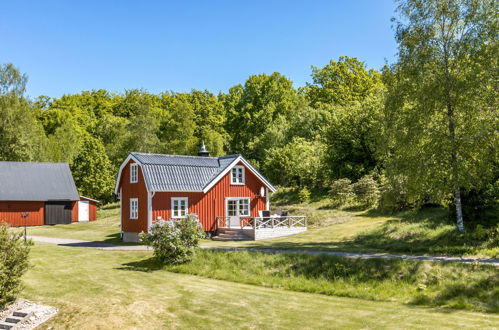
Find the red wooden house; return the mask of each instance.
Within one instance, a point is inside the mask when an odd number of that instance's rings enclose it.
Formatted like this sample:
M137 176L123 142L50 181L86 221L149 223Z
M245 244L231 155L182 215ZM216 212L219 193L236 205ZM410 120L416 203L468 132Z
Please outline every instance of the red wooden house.
M224 218L230 223L239 225L241 218L261 217L261 211L269 209L269 193L276 190L252 165L239 154L220 157L210 157L203 147L198 156L188 156L136 153L131 153L122 164L119 170L115 190L121 201L121 229L124 241L138 241L139 232L147 232L152 223L160 219L182 218L191 213L197 214L205 232L213 233L218 230L217 219Z

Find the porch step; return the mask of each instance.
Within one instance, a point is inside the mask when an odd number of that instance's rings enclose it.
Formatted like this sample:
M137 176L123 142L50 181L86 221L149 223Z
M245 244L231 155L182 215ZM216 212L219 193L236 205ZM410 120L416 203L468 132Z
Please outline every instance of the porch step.
M249 237L239 230L235 229L231 230L224 229L226 230L219 232L218 236L212 237L213 240L218 241L233 241L246 240L250 240L250 237Z
M15 317L11 316L13 317L8 317L5 319L5 323L17 324L18 323L23 319L21 318Z
M250 238L246 237L225 237L215 236L211 238L213 239L211 240L218 241L243 241L250 240Z

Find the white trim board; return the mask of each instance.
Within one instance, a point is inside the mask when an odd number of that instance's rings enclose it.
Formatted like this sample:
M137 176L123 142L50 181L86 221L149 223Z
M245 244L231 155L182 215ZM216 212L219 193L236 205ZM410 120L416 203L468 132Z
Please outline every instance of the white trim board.
M83 199L91 201L98 203L101 201L97 200L84 196L80 195L80 201L83 197Z
M215 178L203 189L203 193L206 193L228 173L232 170L232 168L238 164L240 162L242 162L245 166L248 169L268 187L271 191L271 192L275 192L276 188L271 185L253 166L241 156L238 156L230 165Z

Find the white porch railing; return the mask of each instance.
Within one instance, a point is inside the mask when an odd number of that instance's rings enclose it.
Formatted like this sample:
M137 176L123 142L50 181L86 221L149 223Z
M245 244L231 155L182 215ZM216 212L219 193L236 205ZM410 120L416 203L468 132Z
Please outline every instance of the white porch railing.
M252 229L256 230L264 228L282 228L303 227L307 227L307 216L299 216L265 217L239 217L239 225L231 224L231 217L226 217L218 216L217 219L217 228L229 228Z

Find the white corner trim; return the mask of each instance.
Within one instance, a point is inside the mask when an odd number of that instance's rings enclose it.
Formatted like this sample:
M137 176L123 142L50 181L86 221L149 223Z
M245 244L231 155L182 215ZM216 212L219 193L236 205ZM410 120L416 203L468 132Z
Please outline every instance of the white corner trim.
M155 193L156 192L149 192L148 190L147 195L148 206L147 221L147 231L149 232L150 229L152 225L152 198L154 197Z
M118 192L118 188L122 173L123 170L129 161L132 160L142 168L142 164L138 161L138 159L131 154L128 155L128 156L121 165L119 169L117 178L115 186L114 193L117 194ZM142 173L144 181L146 185L146 189L149 191L150 191L147 181L145 178L144 172L142 169Z
M120 237L123 238L123 206L123 201L121 197L122 191L121 187L120 189Z
M264 183L271 192L275 192L276 188L271 185L252 165L241 156L238 156L228 167L215 178L203 189L203 193L207 192L230 171L235 166L240 162L242 162L245 166L248 169ZM246 176L245 174L245 178L246 180Z
M81 198L91 201L93 201L97 203L101 201L97 200L81 195L80 196L80 201L81 199Z

